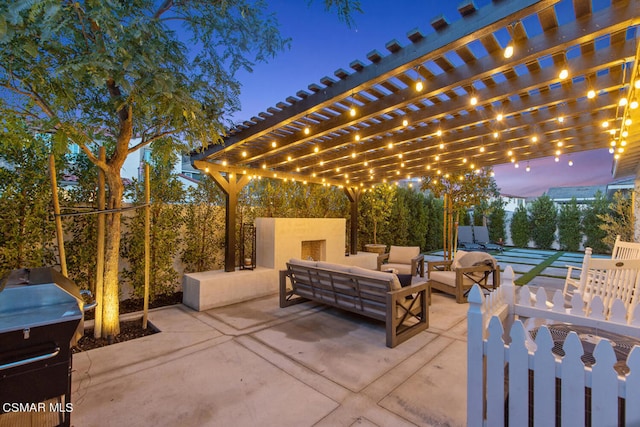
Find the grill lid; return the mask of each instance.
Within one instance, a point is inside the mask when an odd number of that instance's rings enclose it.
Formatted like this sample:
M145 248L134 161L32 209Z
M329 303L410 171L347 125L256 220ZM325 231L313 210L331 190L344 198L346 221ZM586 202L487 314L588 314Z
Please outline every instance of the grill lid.
M0 286L0 333L21 329L32 328L44 325L75 320L79 322L76 334L77 339L82 336L83 328L82 320L85 303L78 287L75 283L52 268L46 267L44 268L25 268L12 271ZM74 338L72 344L76 343Z

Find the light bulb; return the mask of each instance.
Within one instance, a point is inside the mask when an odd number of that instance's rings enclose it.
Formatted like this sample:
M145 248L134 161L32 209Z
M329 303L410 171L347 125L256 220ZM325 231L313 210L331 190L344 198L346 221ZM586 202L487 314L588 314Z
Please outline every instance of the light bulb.
M559 160L559 157L556 156L554 159L555 162L559 162L560 158Z
M514 52L514 46L511 44L509 44L505 49L503 54L504 56L504 58L508 59L512 57Z
M537 136L533 136L532 138L532 142L535 143L539 140L538 139Z
M619 104L617 105L622 106L626 106L628 102L627 98L626 97L622 97L621 99L620 97Z
M439 146L440 149L444 149L444 144L442 143L440 143Z
M356 113L356 109L353 107L351 107L350 112L350 116L355 117Z
M355 136L355 140L358 141L360 141L361 138L359 134L356 134Z
M563 146L563 142L562 141L558 141L557 144L558 147L562 147Z
M242 152L242 157L247 157L247 152L245 151Z
M478 100L477 101L477 97L473 96L470 100L470 104L473 106L475 106L476 105Z
M467 158L463 158L462 162L465 164L467 163Z
M388 143L388 148L391 149L393 148L393 143L389 142L391 143Z
M317 153L319 152L319 147L314 147L314 152Z
M291 161L292 159L292 157L291 156L287 156L287 162Z
M405 126L408 126L408 120L406 119L404 119L402 123L404 127Z
M499 134L498 132L494 132L493 135L494 139L497 139L499 135Z
M512 156L513 153L512 150L509 150L507 153L508 156Z
M558 122L561 123L565 122L564 121L564 117L563 116L559 116L558 118Z
M424 86L422 80L419 80L416 84L416 90L419 92L423 90Z
M483 146L481 146L479 150L481 153L485 152L485 147Z
M614 149L613 148L609 148L609 153L612 154L614 153Z
M637 99L634 98L630 103L629 105L631 109L637 109L638 107L638 103Z
M305 127L304 132L305 135L308 135L310 133L310 129L309 127Z
M589 99L593 99L596 95L595 91L592 89L590 89L587 94L587 98Z
M620 155L619 154L615 154L614 156L614 160L615 158L616 160L620 158Z
M515 168L519 168L519 163L515 163L514 166Z
M223 166L227 166L227 162L225 159L222 163Z
M499 113L496 117L497 121L501 121L503 118L503 114Z
M441 129L437 130L436 134L438 137L442 135L442 131L440 130Z
M530 172L531 169L529 165L527 165L526 168L526 172Z
M640 78L639 78L635 80L634 85L635 89L640 89Z
M356 156L356 154L354 151L351 156L353 158L357 157Z
M569 160L568 163L569 166L573 166L573 164L574 164L572 160Z
M604 128L608 128L609 126L609 122L607 121L603 121L602 123L602 127Z
M563 80L567 78L569 74L568 69L564 68L560 71L559 76L559 77L562 81Z

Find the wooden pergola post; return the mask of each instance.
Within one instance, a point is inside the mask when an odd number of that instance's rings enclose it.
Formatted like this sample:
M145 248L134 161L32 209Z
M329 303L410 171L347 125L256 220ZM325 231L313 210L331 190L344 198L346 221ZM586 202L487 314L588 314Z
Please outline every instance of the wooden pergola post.
M357 255L358 233L358 211L361 193L361 189L358 187L344 187L344 191L348 198L350 202L351 213L350 232L350 254Z
M236 231L236 210L239 191L250 182L250 178L246 175L240 175L229 172L223 173L219 171L209 171L208 173L214 180L218 187L222 190L225 195L226 206L225 217L225 272L231 272L235 271L236 263L236 255L235 253L237 240Z

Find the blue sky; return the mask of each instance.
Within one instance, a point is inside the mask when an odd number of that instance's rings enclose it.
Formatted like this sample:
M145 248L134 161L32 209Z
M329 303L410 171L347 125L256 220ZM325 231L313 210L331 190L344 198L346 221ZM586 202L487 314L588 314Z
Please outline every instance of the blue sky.
M320 79L325 76L335 78L333 72L341 67L350 72L349 63L357 59L367 64L367 53L376 49L384 55L388 54L384 44L396 38L404 47L410 43L405 34L417 27L424 34L433 33L430 23L438 15L443 15L451 22L460 19L456 8L460 1L410 0L362 0L363 13L354 15L355 25L351 28L339 21L336 14L324 11L324 0L315 0L310 4L305 0L268 0L269 8L278 18L282 35L292 39L290 48L265 64L257 64L252 73L241 72L237 75L242 85L241 101L242 109L234 117L234 121L241 122L292 96L312 83L320 84ZM605 149L563 156L560 162L555 163L553 158L540 159L530 162L531 172L526 172L526 162L516 169L511 164L494 167L497 184L505 194L525 196L536 196L555 186L591 185L604 184L612 181L611 173L612 157ZM478 8L488 4L491 0L475 0ZM569 158L574 162L573 166L568 165Z

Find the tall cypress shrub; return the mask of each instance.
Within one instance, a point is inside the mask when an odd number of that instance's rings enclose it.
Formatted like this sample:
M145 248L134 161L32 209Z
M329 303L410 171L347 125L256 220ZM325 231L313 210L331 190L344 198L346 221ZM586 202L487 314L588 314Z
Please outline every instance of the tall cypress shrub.
M570 202L561 206L558 217L558 238L560 247L562 250L571 251L578 251L582 238L581 211L577 204L577 200L574 196Z
M555 239L555 234L557 226L557 210L555 205L548 195L544 194L536 199L529 207L529 218L531 226L531 237L536 247L540 249L551 249Z
M599 190L595 195L594 201L588 205L583 214L583 229L586 240L583 246L592 248L594 253L610 253L611 249L604 241L607 235L606 231L600 227L604 222L602 218L608 213L609 199Z
M491 201L489 208L488 225L489 237L491 241L495 242L502 241L506 241L506 219L505 202L500 196Z
M529 246L529 242L531 238L530 225L528 218L527 210L525 206L518 206L514 212L510 226L511 238L514 246L525 248Z

